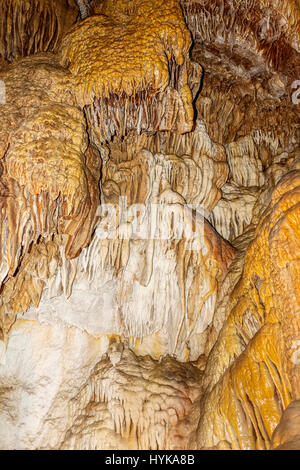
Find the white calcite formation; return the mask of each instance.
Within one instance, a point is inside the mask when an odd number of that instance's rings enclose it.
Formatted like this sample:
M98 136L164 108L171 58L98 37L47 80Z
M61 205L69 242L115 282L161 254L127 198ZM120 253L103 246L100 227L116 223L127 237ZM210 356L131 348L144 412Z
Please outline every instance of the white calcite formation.
M227 240L233 240L242 234L247 226L249 226L252 220L254 206L257 200L257 190L252 188L242 188L234 184L227 184L222 187L222 197L221 199L211 213L209 219L218 232Z
M219 285L234 254L232 247L219 237L203 216L201 193L194 191L201 187L201 173L190 156L185 158L160 154L154 155L145 150L131 160L118 163L109 161L106 165L102 186L103 197L102 216L90 246L82 251L78 259L67 261L61 251L62 264L49 279L41 301L38 307L32 307L25 313L25 318L51 322L55 318L70 326L75 325L94 335L110 334L132 338L131 345L136 352L150 354L156 359L165 354L174 354L179 360L195 360L204 352L207 330L212 320ZM178 170L185 171L187 161L191 162L190 172L193 176L193 185L178 176ZM127 204L121 212L119 203Z
M296 0L63 0L2 0L4 15L0 15L0 85L5 92L0 98L0 379L0 449L78 450L269 449L299 447L300 345L300 280L299 211L300 189L298 79L300 75L299 7Z
M140 448L144 449L183 448L187 446L189 437L196 425L189 420L189 414L200 392L201 371L193 365L187 366L167 357L158 362L148 357L137 358L124 344L115 342L109 346L109 338L93 336L75 327L68 327L58 323L51 325L30 321L18 320L12 333L5 360L0 366L1 379L0 384L1 398L6 405L0 411L1 421L0 436L1 448L18 449L116 449ZM11 403L17 400L19 404L11 414ZM11 381L12 369L15 380ZM29 340L32 346L29 351L28 344Z

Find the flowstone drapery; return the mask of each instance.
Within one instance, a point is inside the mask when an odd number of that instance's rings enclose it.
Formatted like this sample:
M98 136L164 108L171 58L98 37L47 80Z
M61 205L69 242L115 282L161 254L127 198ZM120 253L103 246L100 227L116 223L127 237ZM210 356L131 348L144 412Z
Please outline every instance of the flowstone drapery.
M300 275L299 82L300 77L299 0L272 1L130 0L1 0L0 11L0 449L274 449L299 448L298 415L300 392Z

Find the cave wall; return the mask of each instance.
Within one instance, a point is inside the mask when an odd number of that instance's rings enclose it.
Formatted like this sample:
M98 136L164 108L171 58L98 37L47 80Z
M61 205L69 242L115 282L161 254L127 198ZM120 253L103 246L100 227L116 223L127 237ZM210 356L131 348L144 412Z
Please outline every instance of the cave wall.
M255 449L293 448L297 445L297 404L300 397L299 343L300 215L299 104L297 98L297 80L300 75L299 36L299 3L295 0L281 2L257 1L156 0L42 1L2 0L0 7L0 83L6 94L1 101L0 162L0 449Z

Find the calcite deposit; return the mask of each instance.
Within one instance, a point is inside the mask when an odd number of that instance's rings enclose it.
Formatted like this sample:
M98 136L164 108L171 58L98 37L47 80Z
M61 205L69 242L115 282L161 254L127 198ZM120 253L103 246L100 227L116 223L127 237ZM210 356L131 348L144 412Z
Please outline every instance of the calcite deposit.
M5 59L9 61L39 52L53 51L58 47L63 36L72 26L75 23L78 16L78 9L75 0L32 0L28 1L20 0L13 1L7 0L1 0L1 7L0 30L0 58Z
M273 450L300 449L299 403L300 399L300 7L298 0L50 0L1 0L0 9L0 449L119 450Z

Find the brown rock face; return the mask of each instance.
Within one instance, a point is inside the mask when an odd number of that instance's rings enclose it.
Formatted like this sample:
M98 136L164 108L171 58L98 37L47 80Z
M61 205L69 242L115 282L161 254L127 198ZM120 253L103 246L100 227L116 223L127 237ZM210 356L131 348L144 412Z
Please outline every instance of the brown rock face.
M0 22L0 58L10 61L39 52L53 51L57 48L64 34L75 23L78 13L75 0L34 0L30 1L18 0L13 1L7 0L2 0L0 8L1 17Z
M283 450L300 448L299 415L300 385L300 72L299 0L272 1L266 0L115 0L2 0L0 10L0 449L138 449L155 450L184 449Z

